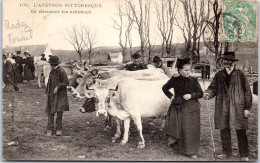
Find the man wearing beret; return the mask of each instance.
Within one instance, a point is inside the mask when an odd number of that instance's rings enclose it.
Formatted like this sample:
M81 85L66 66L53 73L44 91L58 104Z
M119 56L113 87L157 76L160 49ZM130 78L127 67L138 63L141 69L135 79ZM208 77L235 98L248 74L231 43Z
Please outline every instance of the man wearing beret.
M49 60L52 69L50 73L48 82L46 90L47 97L47 101L46 112L48 116L47 132L47 136L51 136L54 130L54 116L55 112L57 114L56 121L56 135L59 136L62 134L62 121L63 111L69 111L69 105L67 91L67 86L69 85L69 81L67 77L67 75L64 69L59 66L60 62L58 57L56 56L52 56Z
M208 88L205 92L204 97L206 100L215 97L215 111L214 115L215 123L215 128L220 130L221 139L222 143L222 154L218 155L219 158L227 158L232 156L231 134L230 129L233 128L236 130L238 140L238 144L241 161L249 161L248 156L249 158L248 140L246 132L246 129L248 129L248 118L250 114L250 109L252 105L252 95L250 87L246 76L243 71L236 68L235 66L235 62L238 61L235 57L235 52L225 52L222 58L224 66L224 68L218 72L217 72Z
M168 77L171 78L172 76L172 74L168 68L164 66L161 59L159 58L161 57L155 56L152 61L155 67L157 68L161 68Z
M140 57L141 57L139 53L135 53L133 56L133 63L132 63L128 65L125 66L126 70L133 71L145 69L147 69L147 65L144 63L140 62Z

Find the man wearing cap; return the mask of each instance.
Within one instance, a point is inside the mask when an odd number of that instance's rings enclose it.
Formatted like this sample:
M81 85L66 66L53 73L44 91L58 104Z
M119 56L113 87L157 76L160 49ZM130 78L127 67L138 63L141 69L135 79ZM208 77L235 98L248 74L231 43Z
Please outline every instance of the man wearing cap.
M63 111L69 111L69 105L67 91L67 86L69 85L69 81L66 74L65 70L59 66L60 62L58 57L56 56L52 56L49 60L52 69L50 73L49 78L47 85L46 91L47 97L47 101L46 112L48 116L47 132L47 136L51 136L54 130L54 114L57 113L56 122L56 135L59 136L62 134L62 121Z
M41 54L41 60L46 61L48 60L45 58L45 54Z
M3 62L3 81L4 83L2 84L10 84L8 83L12 84L15 90L15 91L19 93L20 91L18 86L17 85L17 78L15 73L14 68L10 60L8 60L6 55L5 54L2 56Z
M168 68L164 66L161 59L159 58L161 57L155 56L152 61L155 67L157 68L161 68L168 77L171 78L172 76L172 74Z
M250 114L250 109L252 105L252 95L250 87L246 76L243 71L236 68L235 66L235 62L238 61L235 57L235 52L225 52L222 58L224 66L223 69L216 73L210 85L203 95L206 100L215 97L215 116L214 114L215 122L215 129L220 129L220 133L222 142L222 154L218 155L219 158L227 158L232 156L232 152L231 137L230 129L231 127L235 129L237 134L239 151L240 155L242 161L248 161L249 153L248 144L248 140L246 132L246 129L248 129L248 118Z
M147 65L144 63L140 62L140 55L139 53L135 53L133 56L133 63L132 63L128 65L125 66L126 70L133 71L145 69L147 69Z

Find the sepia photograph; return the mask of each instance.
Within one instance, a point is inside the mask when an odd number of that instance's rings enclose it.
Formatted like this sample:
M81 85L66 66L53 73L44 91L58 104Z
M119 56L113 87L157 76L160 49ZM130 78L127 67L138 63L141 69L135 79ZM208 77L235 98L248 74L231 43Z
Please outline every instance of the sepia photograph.
M2 150L2 161L125 161L218 162L228 161L253 162L258 160L258 7L258 0L65 0L2 0Z

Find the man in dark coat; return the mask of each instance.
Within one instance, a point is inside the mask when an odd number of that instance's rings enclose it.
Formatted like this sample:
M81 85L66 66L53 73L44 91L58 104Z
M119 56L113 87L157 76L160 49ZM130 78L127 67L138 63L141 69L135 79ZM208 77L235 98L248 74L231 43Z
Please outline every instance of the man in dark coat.
M48 60L45 58L45 54L41 54L41 60L46 61Z
M210 66L209 62L207 62L205 67L206 69L206 79L210 79Z
M4 83L2 84L12 84L14 88L15 91L19 93L20 92L22 92L19 89L18 85L17 87L17 79L14 69L13 65L10 60L8 60L6 55L3 55L3 73L2 71L3 75L3 81Z
M63 111L69 111L69 105L67 91L67 86L69 85L69 81L67 76L65 70L59 66L60 62L58 57L56 56L52 56L49 60L52 69L50 73L48 82L46 90L47 96L47 101L46 112L48 116L47 135L47 136L51 136L54 129L54 114L57 113L56 124L56 135L59 136L62 134L62 119Z
M204 98L207 99L212 98L216 96L215 101L215 116L214 114L215 122L215 128L220 130L222 145L223 153L218 158L226 158L232 155L231 137L230 128L232 127L236 129L238 140L238 144L240 156L242 161L248 161L249 152L248 145L248 141L246 131L248 127L248 118L250 114L250 109L252 105L252 95L250 87L246 76L243 71L236 68L235 66L235 62L238 61L235 57L235 52L226 52L222 58L223 59L224 69L217 72L210 85L204 94Z
M130 64L126 65L125 69L130 71L134 71L138 70L147 69L147 65L144 63L140 62L140 57L141 57L139 53L135 53L133 56L133 62Z
M20 55L21 51L18 51L15 56L14 54L12 58L16 61L14 62L16 62L14 66L14 70L16 74L17 78L17 81L18 83L23 82L23 65L21 64L24 64L24 60Z

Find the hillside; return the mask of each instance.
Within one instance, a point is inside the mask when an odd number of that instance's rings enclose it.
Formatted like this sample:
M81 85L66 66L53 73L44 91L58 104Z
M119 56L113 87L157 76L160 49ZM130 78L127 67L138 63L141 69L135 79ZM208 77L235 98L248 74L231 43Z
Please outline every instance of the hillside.
M239 62L247 67L252 66L254 70L258 70L258 57L257 44L255 43L234 43L233 47L235 50L238 46L238 50L236 52L236 57L240 60ZM121 51L121 47L111 46L103 46L95 48L94 47L94 52L91 58L92 63L108 63L107 56L108 52L117 52ZM58 56L64 61L73 60L77 60L80 58L79 57L76 51L72 50L51 50L53 54ZM206 48L207 48L204 43L201 43L200 47L201 51L200 50L201 56L201 61L205 61L207 60L206 55ZM156 55L161 57L161 46L156 44L153 48L152 53L152 57ZM175 53L178 55L182 55L181 52L184 47L184 43L180 43L178 44L174 44L175 49ZM208 60L210 63L214 63L214 58L215 58L214 54L210 54L210 52L208 56ZM88 55L86 50L84 50L82 55L82 59L88 59ZM127 53L126 60L130 60L130 54L129 49L127 49ZM133 49L132 47L132 52L136 52L136 51L140 50L140 47L134 47ZM147 56L149 54L146 54L146 58Z

